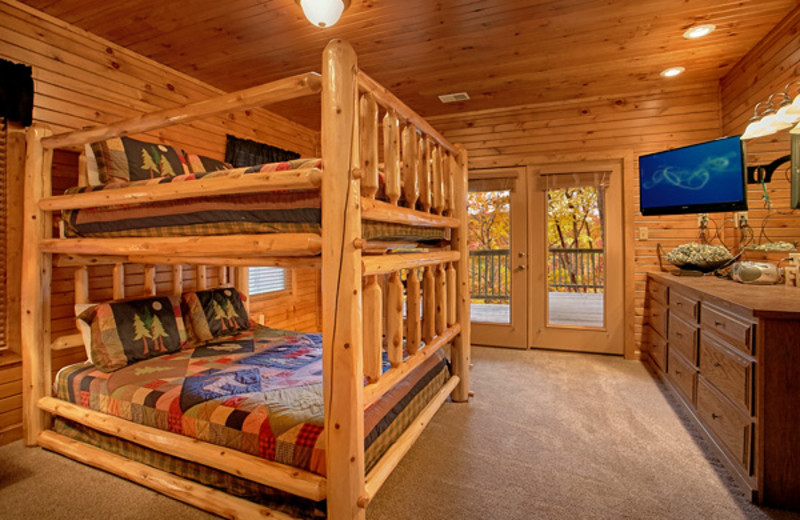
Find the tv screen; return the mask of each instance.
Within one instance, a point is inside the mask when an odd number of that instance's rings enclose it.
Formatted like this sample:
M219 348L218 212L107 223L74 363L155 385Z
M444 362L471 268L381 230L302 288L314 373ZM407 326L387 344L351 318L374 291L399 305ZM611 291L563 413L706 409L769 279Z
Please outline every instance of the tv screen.
M642 156L639 160L640 178L640 206L642 215L657 215L735 211L746 210L745 159L742 143L739 136L735 136Z

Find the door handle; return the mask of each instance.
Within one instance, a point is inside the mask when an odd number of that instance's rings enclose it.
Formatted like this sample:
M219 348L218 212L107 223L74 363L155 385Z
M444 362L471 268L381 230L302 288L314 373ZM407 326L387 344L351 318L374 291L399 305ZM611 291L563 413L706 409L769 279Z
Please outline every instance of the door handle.
M526 265L524 264L519 264L515 269L515 270L520 271L522 271L526 269Z

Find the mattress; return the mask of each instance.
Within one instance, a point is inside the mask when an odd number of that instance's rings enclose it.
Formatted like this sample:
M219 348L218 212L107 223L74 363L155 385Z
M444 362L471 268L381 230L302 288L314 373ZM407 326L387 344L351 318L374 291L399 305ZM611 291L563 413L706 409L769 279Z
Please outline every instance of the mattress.
M66 237L156 237L270 233L320 233L321 211L320 189L306 190L287 190L264 193L250 193L187 198L178 200L64 211L62 215ZM291 162L277 163L206 173L198 173L126 183L118 183L69 189L66 193L78 193L175 182L190 182L197 179L244 175L255 173L317 167L321 167L321 159L300 159ZM369 240L404 240L432 242L450 238L448 230L439 228L427 228L391 223L363 221L362 237Z
M241 335L215 341L200 347L138 362L111 373L101 372L88 362L68 366L59 371L54 385L59 398L87 408L119 417L144 425L183 435L324 475L326 471L323 433L322 346L320 335L258 327ZM402 433L449 378L449 369L443 353L438 351L365 411L365 463L368 470Z

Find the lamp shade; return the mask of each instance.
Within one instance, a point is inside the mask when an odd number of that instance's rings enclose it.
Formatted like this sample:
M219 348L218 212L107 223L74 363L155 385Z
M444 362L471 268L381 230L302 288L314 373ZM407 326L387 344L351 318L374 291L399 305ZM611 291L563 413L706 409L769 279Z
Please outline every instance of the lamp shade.
M343 12L349 6L350 0L297 0L303 10L305 16L311 23L319 27L324 28L329 27L337 23Z

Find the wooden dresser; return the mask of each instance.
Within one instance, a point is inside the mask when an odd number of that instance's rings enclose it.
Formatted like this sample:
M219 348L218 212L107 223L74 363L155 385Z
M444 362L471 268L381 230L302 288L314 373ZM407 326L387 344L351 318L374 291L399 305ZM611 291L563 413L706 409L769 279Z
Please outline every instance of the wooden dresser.
M768 286L745 285L713 277L680 277L662 273L652 273L648 275L645 320L642 346L645 357L665 378L744 489L751 490L753 502L779 508L800 510L800 289L782 285Z

